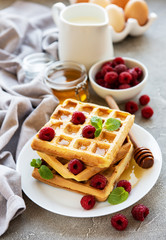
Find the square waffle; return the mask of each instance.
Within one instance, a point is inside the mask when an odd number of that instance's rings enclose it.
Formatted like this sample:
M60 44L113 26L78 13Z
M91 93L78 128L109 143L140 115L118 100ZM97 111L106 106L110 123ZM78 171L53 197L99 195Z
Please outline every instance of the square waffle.
M89 179L89 178L102 171L103 169L100 168L95 166L96 167L89 166L84 164L84 168L83 171L82 171L76 175L69 171L68 166L69 161L65 159L57 157L52 156L41 152L37 152L40 158L42 159L58 173L63 177L67 179L73 179L77 181L85 181ZM125 142L124 143L121 147L113 162L114 164L122 159L128 151L130 147L129 138L126 138Z
M55 136L50 142L41 140L37 133L34 138L31 145L32 149L54 156L58 156L70 160L76 158L82 161L87 165L91 166L95 166L101 168L109 167L113 161L125 139L134 121L134 115L119 110L115 110L97 105L89 103L84 103L71 99L67 99L60 105L56 108L51 117L49 121L45 126L52 127L55 131ZM90 121L93 116L97 116L102 119L103 123L109 118L115 118L121 120L121 125L119 129L115 131L108 131L103 127L102 131L99 136L92 139L82 138L82 130L85 125L89 125ZM84 124L74 125L71 121L71 115L76 111L80 111L84 113L86 117Z
M37 168L34 168L32 175L34 178L42 182L52 186L55 187L59 187L74 191L86 195L84 194L89 194L95 196L95 198L99 201L105 201L108 197L110 193L113 189L115 184L118 180L123 172L126 168L128 166L133 154L133 146L131 142L130 143L130 147L123 158L118 162L112 165L108 168L100 172L103 175L107 178L107 183L104 189L103 190L97 189L91 186L90 185L90 180L82 182L77 182L76 180L70 179L66 179L61 176L57 174L55 170L53 170L53 174L54 176L52 179L48 180L42 178L39 173Z

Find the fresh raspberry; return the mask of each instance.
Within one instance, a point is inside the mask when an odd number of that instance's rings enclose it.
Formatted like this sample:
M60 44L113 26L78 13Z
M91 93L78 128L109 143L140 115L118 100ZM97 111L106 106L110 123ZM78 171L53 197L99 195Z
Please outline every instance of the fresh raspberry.
M96 81L98 79L102 79L103 77L103 75L101 71L100 71L96 73L95 77Z
M137 72L138 76L138 80L139 79L143 76L143 72L142 69L138 68L140 67L136 67L133 69Z
M114 215L111 219L111 223L114 228L120 231L124 230L124 228L125 230L128 224L128 221L126 217L124 215L120 214L118 214Z
M90 195L86 195L84 196L83 196L80 202L82 207L86 210L89 210L93 208L95 204L96 201L94 196Z
M138 76L138 74L134 68L130 69L128 69L128 71L132 76L132 81L137 80Z
M93 187L101 190L104 189L107 183L107 178L104 176L100 174L97 174L91 178L90 182L90 186L92 186Z
M85 115L81 112L77 111L72 114L71 122L76 125L81 124L83 124L84 123L86 118L85 119Z
M102 67L101 72L103 76L108 72L113 71L113 68L109 65L104 65L106 66Z
M85 126L82 130L82 136L86 138L91 138L91 139L95 137L94 132L95 134L96 128L95 127L91 125L89 125Z
M119 74L122 72L123 72L127 71L127 68L125 64L119 64L115 66L114 70Z
M145 105L149 103L150 99L151 98L147 95L142 95L139 99L139 101L141 105Z
M143 107L141 111L142 117L143 117L147 119L151 117L152 117L153 113L154 113L152 108L150 106L147 106Z
M141 82L137 80L133 80L132 82L132 86L135 86L139 84Z
M129 112L129 113L133 114L138 111L138 107L137 103L133 101L130 101L126 103L125 106L125 111Z
M114 60L112 61L112 65L115 66L121 64L125 64L125 63L124 59L120 57L118 57L114 58Z
M46 127L42 128L39 132L39 137L41 140L50 141L54 138L55 134L55 132L53 128L51 127Z
M132 80L132 75L128 72L123 72L119 74L119 82L122 84L130 84Z
M108 62L103 63L102 67L100 68L102 68L107 65L111 66L111 61L106 61Z
M126 180L122 180L117 183L117 187L122 187L126 190L124 191L127 191L129 194L131 190L131 183L128 181Z
M104 79L98 79L97 78L96 83L103 87L105 87L105 83Z
M121 84L120 86L119 84L119 89L126 89L132 87L128 84Z
M141 204L137 204L139 205L136 205L133 207L131 212L134 218L135 219L139 221L144 221L145 217L149 214L149 209L145 206Z
M83 163L79 160L78 159L74 159L72 160L68 163L68 167L69 171L73 173L75 175L76 175L81 172L84 168L84 167Z
M116 72L110 71L112 72L107 72L104 77L104 81L110 84L113 84L116 80L117 82L118 76L118 74Z

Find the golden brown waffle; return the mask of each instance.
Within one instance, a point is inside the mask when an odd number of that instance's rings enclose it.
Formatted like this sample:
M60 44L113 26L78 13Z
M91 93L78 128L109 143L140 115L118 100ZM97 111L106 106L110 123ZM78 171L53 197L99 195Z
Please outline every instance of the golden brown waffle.
M128 165L132 157L133 151L133 146L131 142L130 141L130 146L129 151L128 151L123 159L114 165L112 165L108 168L100 173L106 177L107 179L107 184L103 190L97 189L91 186L90 187L90 182L89 180L84 182L78 182L74 180L70 179L66 179L59 175L53 170L54 175L53 179L49 180L43 179L40 175L37 168L34 169L32 175L33 177L42 182L52 186L54 187L58 186L59 187L78 192L84 194L89 194L95 196L98 201L105 201L108 197L110 193L113 189L115 184L116 183L123 172Z
M101 172L103 169L97 167L87 166L89 165L84 165L84 169L79 174L75 175L71 172L69 171L68 166L69 161L65 159L60 158L49 155L46 154L41 152L37 152L41 159L42 159L50 166L56 171L63 177L67 179L74 179L77 181L85 181L97 173ZM130 144L128 141L129 141L127 137L125 142L120 149L116 157L113 162L115 163L121 160L125 155L128 151L131 145Z
M70 160L76 158L80 160L86 164L90 166L96 166L102 168L109 167L118 152L126 137L134 121L134 115L119 110L115 110L97 105L88 103L84 103L70 99L66 99L63 104L58 106L53 113L51 117L49 122L45 125L54 128L56 134L53 140L49 142L39 139L38 134L34 138L31 145L33 149L54 156L58 156ZM97 116L103 119L103 124L109 118L115 118L121 120L121 126L118 130L114 131L107 131L104 127L99 136L93 139L82 138L82 130L85 125L89 125L90 121L93 116ZM86 120L84 124L74 125L71 121L71 117L74 111L80 111L84 113L86 117Z

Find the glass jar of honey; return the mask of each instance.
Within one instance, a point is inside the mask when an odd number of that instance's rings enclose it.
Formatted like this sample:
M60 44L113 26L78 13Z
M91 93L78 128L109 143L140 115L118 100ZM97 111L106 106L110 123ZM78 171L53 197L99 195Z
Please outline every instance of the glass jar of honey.
M76 99L80 101L87 101L89 96L88 93L88 89L87 76L86 69L84 65L73 62L63 61L65 62L59 61L57 61L50 65L45 71L45 82L48 87L52 89L53 94L59 99L60 103L62 103L65 99L70 98Z

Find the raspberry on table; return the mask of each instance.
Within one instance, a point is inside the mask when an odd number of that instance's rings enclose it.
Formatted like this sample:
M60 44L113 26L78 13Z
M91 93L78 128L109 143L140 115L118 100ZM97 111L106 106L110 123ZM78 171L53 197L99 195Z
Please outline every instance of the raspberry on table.
M39 139L47 141L51 141L54 137L55 136L55 132L53 128L51 127L46 127L42 128L39 132L39 136L38 134L39 138Z
M100 174L97 174L93 176L90 180L90 186L92 186L93 187L101 190L104 189L107 183L107 178L104 176Z
M68 167L69 171L75 175L76 175L83 171L84 167L83 163L79 160L77 159L73 159L68 163Z
M125 180L121 180L117 183L117 187L123 187L125 190L125 192L126 190L129 194L131 190L131 183L129 181Z
M113 59L112 64L114 66L118 65L119 64L125 64L125 63L124 59L120 57L117 57Z
M122 72L123 72L127 71L127 68L125 64L119 64L115 66L114 70L119 74Z
M82 130L82 135L83 137L93 139L95 137L95 133L96 129L95 127L91 125L89 125L85 126Z
M145 217L149 214L149 210L146 206L142 204L137 204L139 205L136 205L133 207L131 212L134 218L135 219L139 221L144 221Z
M81 112L77 111L72 114L71 122L76 125L81 124L83 124L84 123L86 118L84 114Z
M118 78L118 74L116 72L110 71L111 72L107 72L104 77L104 81L108 83L108 84L112 84L116 82Z
M149 103L150 99L151 98L147 95L142 95L139 99L140 104L144 106L145 105Z
M121 72L119 75L119 83L124 84L130 84L132 80L132 75L128 72Z
M86 195L84 196L83 196L80 202L82 207L86 210L89 210L93 208L95 204L96 200L94 196L90 195Z
M152 108L150 106L146 106L144 107L143 107L141 111L142 117L147 118L145 119L150 119L148 118L152 117L153 113L154 113Z
M114 215L111 219L111 223L114 228L120 231L121 231L125 230L128 224L128 221L126 217L122 214L118 214Z
M129 112L129 113L133 114L138 111L138 107L137 103L133 101L130 101L126 103L125 106L125 111Z

